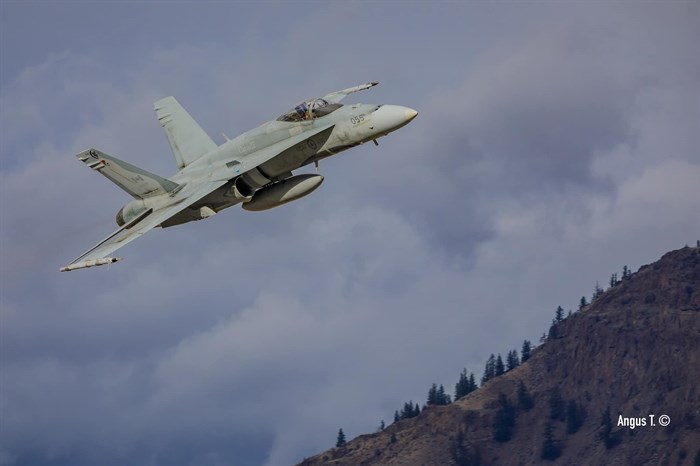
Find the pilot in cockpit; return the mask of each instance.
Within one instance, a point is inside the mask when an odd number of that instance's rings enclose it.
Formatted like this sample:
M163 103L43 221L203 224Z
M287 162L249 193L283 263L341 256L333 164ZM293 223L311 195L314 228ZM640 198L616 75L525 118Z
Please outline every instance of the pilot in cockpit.
M309 110L306 102L301 103L295 107L295 110L298 115L298 119L305 120L310 119L309 116Z
M327 115L342 106L342 104L336 103L329 104L329 102L322 98L318 98L307 101L304 101L294 107L294 109L279 117L277 120L290 122L311 120L317 118Z

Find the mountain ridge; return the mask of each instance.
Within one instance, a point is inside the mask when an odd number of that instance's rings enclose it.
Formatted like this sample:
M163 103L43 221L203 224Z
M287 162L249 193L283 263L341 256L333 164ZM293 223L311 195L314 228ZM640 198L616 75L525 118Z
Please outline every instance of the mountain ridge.
M555 333L533 351L527 362L487 382L477 390L449 405L428 407L417 417L396 422L380 432L362 435L339 447L304 460L299 466L333 465L344 466L374 465L395 466L469 464L494 465L526 465L550 463L543 459L546 431L551 425L551 446L560 454L551 464L586 465L693 465L700 450L700 379L700 248L687 247L666 254L604 292L589 305L556 324ZM494 430L504 403L502 394L513 409L514 417L510 441L494 441ZM561 397L561 408L580 409L580 426L575 430L565 422L570 413L552 418L551 398ZM518 387L522 381L534 402L534 407L528 411L518 406ZM659 424L660 415L670 416L670 424L664 427ZM607 409L610 424L606 431L604 423ZM634 428L619 424L642 424Z

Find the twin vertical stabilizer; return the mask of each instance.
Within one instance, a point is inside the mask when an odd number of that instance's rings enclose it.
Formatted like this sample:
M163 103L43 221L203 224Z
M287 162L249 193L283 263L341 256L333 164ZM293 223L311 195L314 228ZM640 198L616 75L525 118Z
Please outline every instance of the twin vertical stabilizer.
M174 97L170 96L155 102L154 107L158 119L165 132L180 170L203 155L216 149L217 145L178 102Z

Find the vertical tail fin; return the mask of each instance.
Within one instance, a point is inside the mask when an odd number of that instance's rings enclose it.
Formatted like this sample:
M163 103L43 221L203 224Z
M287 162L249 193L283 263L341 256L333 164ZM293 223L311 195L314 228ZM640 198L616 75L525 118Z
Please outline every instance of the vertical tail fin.
M119 160L93 148L81 152L77 155L78 159L85 163L88 167L99 172L132 196L137 199L142 199L158 195L172 192L180 186L176 183L123 161Z
M217 145L178 102L174 97L170 96L155 102L154 107L158 120L164 129L179 168L183 168L206 153L216 149Z

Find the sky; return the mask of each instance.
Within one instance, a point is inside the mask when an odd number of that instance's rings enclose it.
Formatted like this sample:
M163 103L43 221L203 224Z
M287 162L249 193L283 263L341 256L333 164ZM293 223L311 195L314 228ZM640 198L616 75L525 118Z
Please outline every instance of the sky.
M349 438L375 430L409 399L423 403L433 381L451 390L463 368L481 375L486 357L538 341L560 305L569 310L626 265L633 270L700 238L700 3L688 2L168 2L4 1L0 12L0 465L290 465L333 446L340 427ZM152 232L120 250L123 261L108 267L59 274L58 269L115 229L114 215L130 197L73 158L91 146L163 176L173 176L177 167L153 111L153 101L173 94L218 144L283 113L297 101L370 81L382 84L349 97L346 102L403 104L420 111L414 122L374 144L358 147L320 163L325 183L310 196L276 209L256 214L234 207L204 221Z

